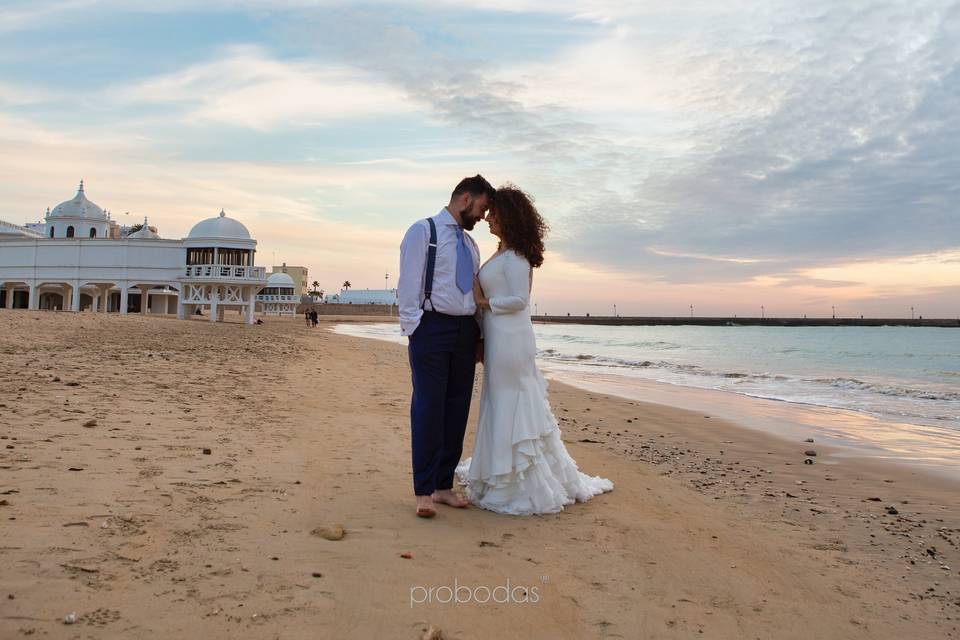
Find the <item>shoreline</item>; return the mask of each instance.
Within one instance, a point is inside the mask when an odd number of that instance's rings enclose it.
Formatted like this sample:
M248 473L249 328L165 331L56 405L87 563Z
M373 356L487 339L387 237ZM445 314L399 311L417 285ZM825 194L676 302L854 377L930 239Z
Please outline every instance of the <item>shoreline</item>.
M737 392L615 376L591 375L578 371L567 371L547 365L541 367L547 377L580 389L679 409L711 413L743 427L782 439L796 441L813 436L819 441L827 442L837 449L837 455L842 457L882 460L886 463L914 468L960 483L959 435L947 428L932 429L911 423L900 424L866 412L755 396ZM915 437L914 429L925 429L927 438ZM952 451L955 457L944 456Z
M960 328L960 318L862 318L803 317L695 316L628 316L554 315L540 314L531 316L533 323L627 326L740 326L799 327L919 327ZM316 309L321 315L362 316L386 317L396 322L396 305L373 304L304 303L298 309L298 314L307 308Z
M827 444L780 439L700 412L618 398L551 382L550 399L569 450L582 471L614 480L615 490L553 515L520 518L471 509L442 509L433 521L414 517L409 465L409 376L404 348L308 327L298 318L253 325L0 311L6 330L0 337L0 494L6 541L0 548L0 637L63 636L63 616L76 611L78 625L66 633L104 638L361 637L419 638L433 624L450 640L479 640L492 637L561 638L807 638L883 640L958 637L960 603L960 512L954 483L877 461L837 458ZM476 588L509 584L539 591L538 603L455 603L414 599L417 589L455 584ZM477 416L474 402L463 455L470 455ZM818 451L814 465L801 463L808 446Z
M886 417L863 411L756 396L732 391L685 385L574 367L551 361L538 359L538 365L547 378L582 390L679 409L711 413L738 425L782 439L797 441L811 436L836 448L836 456L880 460L890 464L902 465L954 481L960 481L960 434L948 428L897 422ZM397 337L380 337L344 332L345 335L405 346L405 340ZM395 324L397 319L381 318L369 324ZM331 316L327 321L335 332L339 319ZM342 316L352 323L365 323L354 316Z

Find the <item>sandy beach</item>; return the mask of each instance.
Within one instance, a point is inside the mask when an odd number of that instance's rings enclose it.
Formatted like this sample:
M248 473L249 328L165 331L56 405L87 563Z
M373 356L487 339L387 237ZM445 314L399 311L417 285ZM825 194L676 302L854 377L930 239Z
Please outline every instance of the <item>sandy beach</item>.
M956 482L913 467L876 460L834 457L821 443L780 438L696 411L616 398L553 383L550 396L568 447L583 471L613 479L616 490L555 515L518 519L473 509L443 509L433 521L414 517L409 464L409 373L403 346L333 334L333 323L372 319L324 317L316 330L295 319L250 326L146 317L0 310L0 532L0 638L419 638L432 626L448 639L525 638L956 638L960 605L960 511ZM455 593L469 602L444 602Z

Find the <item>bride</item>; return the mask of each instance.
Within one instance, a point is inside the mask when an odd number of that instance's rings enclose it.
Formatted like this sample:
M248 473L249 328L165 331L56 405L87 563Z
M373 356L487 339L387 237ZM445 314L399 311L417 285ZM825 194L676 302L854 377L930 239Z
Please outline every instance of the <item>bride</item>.
M509 185L498 190L487 219L491 233L500 239L499 249L481 268L473 290L483 317L484 367L479 419L472 456L459 464L456 472L471 502L480 507L505 514L526 515L558 512L576 501L583 501L614 488L610 480L581 473L562 442L559 427L549 405L546 382L535 364L536 345L529 309L532 269L543 263L543 241L546 225L529 197L519 189Z

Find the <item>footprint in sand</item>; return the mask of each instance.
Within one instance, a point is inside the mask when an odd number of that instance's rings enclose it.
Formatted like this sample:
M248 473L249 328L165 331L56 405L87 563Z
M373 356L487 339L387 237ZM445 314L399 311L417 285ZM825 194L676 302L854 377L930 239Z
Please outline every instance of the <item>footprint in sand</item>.
M119 611L109 609L99 608L88 614L85 614L78 620L84 624L102 627L111 624L120 620L121 616Z

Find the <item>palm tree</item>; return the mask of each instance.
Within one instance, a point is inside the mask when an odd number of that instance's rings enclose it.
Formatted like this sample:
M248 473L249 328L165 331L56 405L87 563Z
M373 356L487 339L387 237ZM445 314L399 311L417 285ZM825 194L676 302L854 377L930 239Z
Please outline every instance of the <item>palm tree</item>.
M313 291L316 292L319 288L320 284L319 282L315 280L311 284L313 288Z
M142 229L143 227L143 223L136 223L130 227L126 235L130 235Z
M343 289L345 290L349 290L351 287L352 286L349 280L348 280L343 283Z

